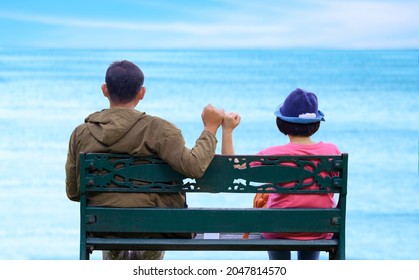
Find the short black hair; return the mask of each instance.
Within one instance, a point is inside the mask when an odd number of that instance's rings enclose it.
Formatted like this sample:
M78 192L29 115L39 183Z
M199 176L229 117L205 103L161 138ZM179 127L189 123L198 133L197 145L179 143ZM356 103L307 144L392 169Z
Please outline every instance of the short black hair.
M132 101L136 95L143 85L144 79L144 75L140 68L133 63L126 60L113 62L108 68L106 72L105 80L110 97L112 101L119 103L123 103Z
M309 137L313 135L319 129L320 125L320 120L319 122L303 124L304 123L293 123L285 121L277 117L276 120L276 124L280 132L281 132L286 135L298 136Z

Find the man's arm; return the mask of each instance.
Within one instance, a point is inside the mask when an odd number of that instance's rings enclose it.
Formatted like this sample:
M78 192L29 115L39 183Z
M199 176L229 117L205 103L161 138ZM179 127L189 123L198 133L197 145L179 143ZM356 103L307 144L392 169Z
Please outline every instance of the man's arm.
M194 178L200 178L202 176L214 157L217 143L216 135L217 131L223 120L224 112L222 109L217 109L211 105L207 105L203 110L201 115L204 125L204 129L199 137L196 141L194 146L190 149L185 146L185 141L179 129L175 128L172 124L165 122L159 124L159 130L161 133L155 140L149 143L153 143L154 149L160 157L172 166L177 171L187 176Z
M76 151L75 153L74 147L76 131L73 131L73 132L70 138L67 156L67 159L65 167L66 177L65 184L66 182L66 190L67 196L70 200L74 201L78 201L80 200L80 196L79 189L77 185L77 161L76 163L77 158Z

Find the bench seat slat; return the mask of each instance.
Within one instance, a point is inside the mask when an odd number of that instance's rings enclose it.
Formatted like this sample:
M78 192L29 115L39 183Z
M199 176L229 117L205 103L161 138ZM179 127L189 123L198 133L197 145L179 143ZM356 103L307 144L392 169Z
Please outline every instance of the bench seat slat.
M241 232L339 232L339 224L332 221L338 221L340 216L340 209L268 209L240 208L236 209L204 208L172 209L164 208L114 208L86 207L86 220L91 222L86 225L88 232Z
M335 250L339 243L337 239L326 240L322 239L318 240L301 240L279 239L272 240L260 239L250 239L246 240L234 239L143 239L121 238L89 238L86 240L87 246L92 246L97 250L110 250L114 249L121 250L192 250L208 250L255 251L278 250L302 250L306 249L317 250Z

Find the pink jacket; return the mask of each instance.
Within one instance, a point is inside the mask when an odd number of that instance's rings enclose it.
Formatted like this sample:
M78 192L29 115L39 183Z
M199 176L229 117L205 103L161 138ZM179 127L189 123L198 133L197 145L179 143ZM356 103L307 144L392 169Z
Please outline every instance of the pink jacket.
M267 208L330 208L335 207L335 202L333 194L325 195L304 195L282 194L270 194L267 203ZM301 144L289 143L285 145L269 147L259 152L258 155L336 155L341 153L335 144L320 142L313 144ZM279 238L284 239L297 239L301 240L322 239L329 239L333 237L333 233L263 233L263 237L267 239L275 239ZM330 175L325 173L321 176L328 176ZM315 188L318 186L314 185L310 188Z

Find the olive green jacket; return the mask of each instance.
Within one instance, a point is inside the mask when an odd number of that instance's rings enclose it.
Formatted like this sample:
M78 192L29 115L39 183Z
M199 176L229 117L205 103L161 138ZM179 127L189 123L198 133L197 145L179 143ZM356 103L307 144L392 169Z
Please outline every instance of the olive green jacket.
M177 171L191 178L200 178L214 157L217 141L214 135L207 131L203 131L192 149L185 147L185 142L180 130L169 122L158 117L148 115L133 109L119 108L112 108L93 113L86 118L84 123L75 128L70 138L66 166L66 192L69 199L78 202L80 198L79 185L79 153L84 152L117 153L126 153L139 156L156 155L163 159ZM91 205L121 207L170 207L181 208L186 207L186 199L183 193L164 194L142 193L131 194L113 193L111 194L97 194L88 198Z

